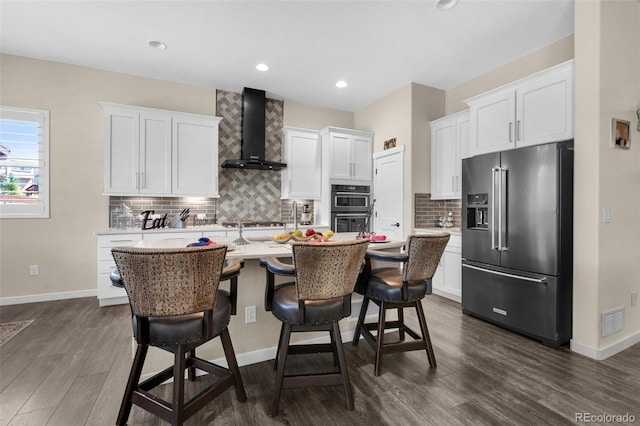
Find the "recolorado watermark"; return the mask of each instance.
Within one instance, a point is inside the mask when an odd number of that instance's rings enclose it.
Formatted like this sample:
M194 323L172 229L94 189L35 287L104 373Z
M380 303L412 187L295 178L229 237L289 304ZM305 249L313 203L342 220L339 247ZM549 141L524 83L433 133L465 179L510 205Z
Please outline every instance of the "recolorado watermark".
M578 423L635 423L636 419L635 415L627 413L623 414L609 414L605 413L599 414L585 412L581 413L575 413L575 422Z

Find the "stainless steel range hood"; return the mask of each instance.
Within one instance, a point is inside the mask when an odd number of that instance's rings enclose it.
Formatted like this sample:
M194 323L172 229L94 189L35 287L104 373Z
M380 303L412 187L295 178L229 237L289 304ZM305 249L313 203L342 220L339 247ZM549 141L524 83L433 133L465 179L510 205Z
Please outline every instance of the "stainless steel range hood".
M242 113L241 136L241 159L228 159L223 162L222 168L252 169L278 171L285 167L286 164L265 160L265 118L266 98L265 91L248 88L244 88L242 94Z

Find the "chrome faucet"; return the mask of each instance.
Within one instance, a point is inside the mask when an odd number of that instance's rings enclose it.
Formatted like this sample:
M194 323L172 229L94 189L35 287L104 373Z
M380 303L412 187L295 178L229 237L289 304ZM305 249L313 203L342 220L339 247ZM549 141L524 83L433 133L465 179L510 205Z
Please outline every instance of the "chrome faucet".
M296 200L294 200L292 201L293 221L293 229L294 231L298 229L298 214L297 210L298 208Z

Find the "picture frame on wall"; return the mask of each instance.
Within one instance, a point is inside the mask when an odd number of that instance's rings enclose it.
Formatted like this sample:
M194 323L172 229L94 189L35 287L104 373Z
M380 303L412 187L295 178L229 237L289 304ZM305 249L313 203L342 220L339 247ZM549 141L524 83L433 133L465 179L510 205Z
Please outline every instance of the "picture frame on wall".
M611 141L610 146L614 148L630 149L630 123L629 121L613 118L612 121L612 128Z
M388 149L393 148L396 146L396 138L392 138L384 142L384 150Z

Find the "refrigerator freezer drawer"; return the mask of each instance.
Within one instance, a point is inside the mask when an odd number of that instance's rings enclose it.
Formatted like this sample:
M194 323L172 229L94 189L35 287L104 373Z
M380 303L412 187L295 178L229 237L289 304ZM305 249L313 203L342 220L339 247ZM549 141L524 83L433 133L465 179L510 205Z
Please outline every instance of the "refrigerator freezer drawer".
M537 339L550 346L557 347L569 341L571 334L571 282L562 282L561 277L545 276L524 276L515 271L502 268L487 268L477 264L463 263L462 273L463 277L462 305L464 314L473 315Z

